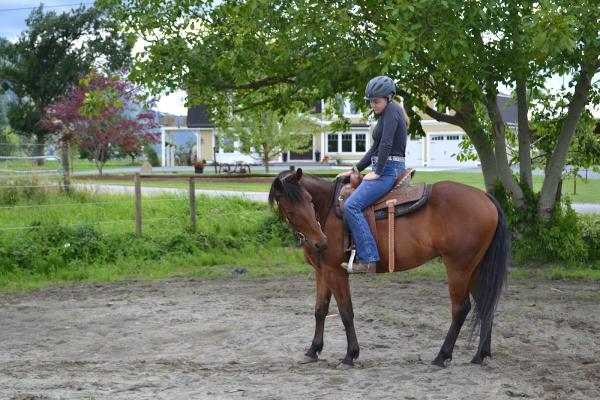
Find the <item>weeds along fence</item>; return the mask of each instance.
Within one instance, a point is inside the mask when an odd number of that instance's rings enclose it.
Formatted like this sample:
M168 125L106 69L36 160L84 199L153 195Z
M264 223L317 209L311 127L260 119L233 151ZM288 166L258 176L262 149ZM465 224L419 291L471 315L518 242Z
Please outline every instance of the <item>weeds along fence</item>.
M64 192L59 180L47 175L9 176L0 174L0 233L6 233L41 229L49 223L67 226L91 225L100 227L105 226L121 226L118 230L129 229L139 238L150 223L152 230L164 229L167 224L172 223L178 228L194 233L198 230L198 219L211 220L217 219L242 222L244 218L251 218L267 214L268 210L264 207L250 206L241 199L238 207L223 209L211 201L212 206L205 204L198 204L199 200L196 195L196 177L187 177L188 184L187 193L167 194L152 197L142 196L142 186L144 178L138 173L133 177L134 185L133 194L93 193L87 190L76 190L68 194Z

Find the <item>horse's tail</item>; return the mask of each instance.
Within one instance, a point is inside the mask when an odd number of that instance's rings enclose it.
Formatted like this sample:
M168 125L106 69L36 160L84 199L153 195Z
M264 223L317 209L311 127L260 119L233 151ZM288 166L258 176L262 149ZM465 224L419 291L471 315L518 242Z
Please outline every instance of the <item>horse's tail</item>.
M492 195L487 195L494 204L498 212L498 221L494 237L484 256L478 268L478 275L475 289L473 295L475 303L470 338L473 339L475 331L481 325L481 339L484 340L491 330L494 314L506 279L509 260L510 244L510 233L508 229L504 212L496 199Z

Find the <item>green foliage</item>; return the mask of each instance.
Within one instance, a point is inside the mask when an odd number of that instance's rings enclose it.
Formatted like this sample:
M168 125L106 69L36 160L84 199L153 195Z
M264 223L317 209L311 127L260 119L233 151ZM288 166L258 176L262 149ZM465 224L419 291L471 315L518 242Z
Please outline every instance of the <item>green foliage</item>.
M201 197L197 233L192 233L186 223L180 223L190 211L185 201L165 203L152 210L152 201L144 205L147 217L166 217L170 211L174 217L174 226L165 226L165 221L155 222L149 221L144 224L144 236L139 238L134 235L130 223L124 226L120 224L98 225L99 220L107 218L103 211L87 212L101 206L97 203L108 202L108 219L123 220L123 215L131 214L132 202L124 201L124 197L98 196L87 193L77 193L73 195L44 193L43 197L35 193L20 194L10 201L12 205L55 204L73 203L73 207L52 207L46 210L28 209L17 211L24 216L18 225L31 227L29 229L0 231L0 275L29 273L56 276L72 270L79 270L79 274L84 274L85 265L102 265L110 269L112 265L158 263L180 257L194 260L205 265L217 265L238 255L240 262L265 251L281 252L283 247L293 245L293 237L287 225L283 223L275 212L266 209L264 205L237 198L214 199ZM12 209L0 209L0 227L5 228L11 219ZM88 222L72 223L81 220Z
M0 75L4 91L10 90L17 96L17 102L9 109L8 118L13 128L24 136L37 135L40 143L49 132L38 124L44 113L47 105L57 100L59 96L66 95L69 86L76 83L80 74L87 73L92 66L102 69L114 70L126 66L129 62L133 42L131 34L118 32L104 13L95 8L80 8L59 14L53 11L45 12L42 5L31 12L26 21L27 27L15 43L3 42L0 48Z
M52 185L52 182L32 176L25 178L20 178L4 179L0 181L0 185L4 187L0 191L0 206L13 206L20 202L32 202L40 204L46 201L48 192L50 188L46 187Z
M226 136L233 140L241 142L241 152L245 154L258 153L268 172L269 160L279 155L284 151L299 151L304 150L312 143L312 134L320 131L320 127L310 119L308 115L297 113L282 114L268 109L258 108L239 113L234 117L220 123ZM307 137L311 142L307 144Z
M508 223L511 229L513 238L513 252L517 262L528 262L532 261L545 262L560 261L575 264L587 261L598 261L597 245L593 244L593 238L600 234L600 230L595 230L593 224L582 226L579 221L579 217L572 207L569 199L556 203L552 216L549 221L544 221L539 218L537 204L540 194L532 192L523 187L527 202L524 207L516 209L513 205L501 184L496 184L494 195L499 201L505 211Z
M600 215L584 215L579 217L579 221L582 238L586 244L588 249L588 259L593 260L600 261Z
M11 156L16 154L18 149L19 142L19 138L15 132L11 128L5 127L7 128L0 128L0 156Z
M147 161L154 167L158 167L162 165L161 164L156 151L151 145L146 145L144 146L144 150L146 157Z

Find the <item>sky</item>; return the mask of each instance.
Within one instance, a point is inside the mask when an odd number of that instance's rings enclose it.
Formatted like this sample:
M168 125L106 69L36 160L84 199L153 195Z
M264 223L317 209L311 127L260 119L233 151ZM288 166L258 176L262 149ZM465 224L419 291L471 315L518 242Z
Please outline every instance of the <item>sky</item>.
M33 8L38 7L42 3L38 0L0 0L0 36L12 41L16 40L26 28L26 20ZM177 115L187 115L187 110L184 105L185 101L185 92L179 91L176 93L160 97L157 103L156 110ZM58 13L68 11L73 8L78 8L80 4L89 5L93 4L93 0L83 0L79 2L76 0L43 0L45 10L52 10Z
M0 36L12 41L16 40L22 31L26 29L26 20L32 9L40 5L40 0L0 0ZM179 90L178 92L160 97L157 102L156 110L177 115L183 115L187 114L187 110L185 106L185 92ZM92 0L81 0L79 3L75 0L43 0L44 7L48 10L53 10L57 12L63 12L79 6L79 4L88 5L94 4ZM558 89L563 82L563 78L556 76L547 81L546 86L551 88ZM512 89L505 87L499 87L500 91L509 94ZM594 114L600 118L600 110L594 110ZM597 74L594 80L599 79L599 74Z

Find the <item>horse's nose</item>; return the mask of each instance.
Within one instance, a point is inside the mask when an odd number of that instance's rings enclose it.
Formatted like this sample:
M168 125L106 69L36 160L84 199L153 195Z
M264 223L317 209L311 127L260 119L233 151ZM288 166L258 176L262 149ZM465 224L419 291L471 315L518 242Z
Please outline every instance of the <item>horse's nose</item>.
M322 251L326 250L328 246L327 243L328 242L319 242L321 243L316 243L315 246L316 247L318 251Z

